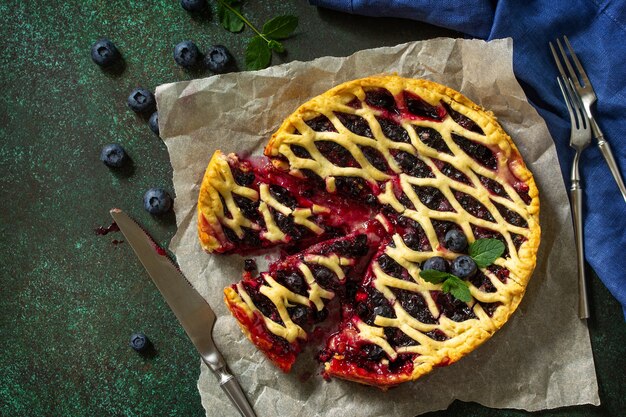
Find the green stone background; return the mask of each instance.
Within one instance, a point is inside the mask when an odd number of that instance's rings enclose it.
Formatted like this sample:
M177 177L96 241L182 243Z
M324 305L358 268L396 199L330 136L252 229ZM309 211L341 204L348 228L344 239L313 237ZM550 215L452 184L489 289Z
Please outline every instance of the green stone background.
M211 44L226 44L243 68L243 53L250 30L234 35L219 27L214 11L195 18L183 11L176 0L144 1L29 1L0 1L1 68L0 113L0 205L0 416L204 416L196 386L200 362L190 342L127 245L112 243L120 234L97 236L93 229L111 224L108 212L115 205L126 209L152 232L156 240L166 246L175 231L174 217L153 218L142 210L141 197L147 188L160 185L172 191L171 171L165 146L124 104L128 93L138 84L153 90L158 84L211 75L207 72L189 73L175 66L171 54L175 43L190 38L205 50ZM249 1L243 9L248 17L258 24L275 15L289 13L301 18L297 33L284 43L288 53L273 58L273 64L328 55L344 56L360 49L440 36L456 36L453 32L411 21L357 17L310 7L307 2ZM595 276L591 286L593 313L590 326L602 401L601 407L586 406L532 413L539 416L617 416L626 414L625 353L626 335L622 311ZM111 38L122 52L127 66L121 74L102 72L89 58L90 44L103 35ZM122 143L133 160L132 173L114 174L97 160L102 145L112 142ZM476 404L456 401L447 409L427 416L524 416L532 414L514 410L491 410ZM157 353L148 359L137 354L126 345L131 332L144 331L156 345Z

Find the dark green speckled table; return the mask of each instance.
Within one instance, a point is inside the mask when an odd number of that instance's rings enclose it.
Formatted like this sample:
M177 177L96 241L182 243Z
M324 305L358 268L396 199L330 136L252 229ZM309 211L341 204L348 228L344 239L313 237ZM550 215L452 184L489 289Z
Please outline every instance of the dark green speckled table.
M155 219L142 210L141 197L147 188L160 185L172 191L171 170L164 144L126 107L125 100L130 90L139 84L151 89L162 83L211 75L203 72L188 73L176 66L171 55L174 44L189 37L204 49L211 44L226 44L243 68L243 53L249 31L233 35L220 27L213 12L192 19L174 0L112 1L3 0L0 4L1 65L0 82L0 205L0 416L204 416L196 386L200 364L194 348L127 245L113 242L119 235L96 235L94 229L111 224L108 209L120 205L143 223L164 246L175 233L174 216ZM284 43L288 52L272 63L310 59L326 55L344 56L360 49L440 36L457 36L449 31L410 21L356 17L310 7L306 2L251 1L243 8L248 18L258 23L278 14L291 13L301 18L297 33ZM601 407L586 406L532 413L541 416L626 416L626 327L619 307L595 276L591 286L593 317L589 322L600 387ZM125 71L112 74L101 71L89 58L90 44L101 35L112 38L122 52L126 63ZM131 172L115 175L97 160L102 145L112 142L122 143L134 160ZM495 410L456 401L447 411L432 413L427 416L524 416L532 414L513 410ZM128 337L134 331L144 331L156 345L156 354L143 358L128 347Z

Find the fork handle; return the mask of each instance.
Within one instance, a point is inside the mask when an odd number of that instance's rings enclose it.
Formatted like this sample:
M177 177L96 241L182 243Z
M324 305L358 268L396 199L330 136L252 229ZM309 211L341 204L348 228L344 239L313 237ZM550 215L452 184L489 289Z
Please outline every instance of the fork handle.
M609 144L604 138L604 136L598 127L593 131L599 133L595 137L598 142L598 146L603 156L606 161L625 202L626 202L626 187L625 185Z
M578 180L572 180L571 190L570 191L575 237L576 249L577 255L579 290L579 301L578 312L580 320L589 318L589 306L587 296L586 279L585 272L583 238L582 203L582 189Z

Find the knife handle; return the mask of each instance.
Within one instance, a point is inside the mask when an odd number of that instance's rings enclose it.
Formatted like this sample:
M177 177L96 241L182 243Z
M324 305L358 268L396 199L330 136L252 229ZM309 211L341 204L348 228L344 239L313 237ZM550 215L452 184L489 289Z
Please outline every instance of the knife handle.
M208 362L207 364L211 370L212 369L218 380L220 386L243 417L256 417L255 413L237 380L228 369L226 366L213 369Z
M584 258L582 208L582 189L579 182L573 179L570 192L572 208L572 213L574 224L575 239L577 255L579 294L579 309L578 307L579 318L584 319L589 319L589 306L587 296L585 269Z
M607 163L615 181L623 197L624 201L626 201L626 187L621 176L618 166L612 152L611 148L609 144L604 138L603 134L599 130L599 134L596 138L598 142L598 146L603 156Z

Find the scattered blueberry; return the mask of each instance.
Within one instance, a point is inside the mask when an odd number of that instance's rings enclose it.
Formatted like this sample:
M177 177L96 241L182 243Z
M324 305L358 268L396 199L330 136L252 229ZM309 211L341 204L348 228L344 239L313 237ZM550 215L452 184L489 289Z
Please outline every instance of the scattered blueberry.
M107 67L112 65L116 63L121 57L121 55L114 44L108 39L102 38L97 41L92 45L91 52L91 56L93 61L98 65L103 67Z
M460 231L456 229L450 229L446 234L444 238L444 243L446 248L454 252L462 252L467 246L467 239L465 235Z
M425 270L435 270L443 272L448 272L448 262L442 257L436 256L431 258L430 258L424 262L422 269Z
M206 6L206 0L181 0L180 3L183 9L190 12L197 12L203 10Z
M213 45L207 52L204 59L204 63L208 69L218 74L226 72L233 64L233 59L230 53L224 46L220 45Z
M153 110L155 106L155 98L153 94L149 91L141 87L138 87L133 90L128 97L127 101L128 105L134 112L139 113L144 113L150 110Z
M148 123L149 127L158 137L160 134L158 122L158 112L155 111L150 117Z
M168 192L163 189L159 188L150 188L144 195L144 207L150 214L157 215L163 214L170 210L172 203L172 199Z
M128 156L125 151L123 147L118 144L108 144L103 147L100 156L100 160L106 165L113 168L117 168L121 167L125 164L128 159Z
M454 260L451 265L451 273L462 279L471 278L477 271L477 266L474 260L469 256L465 255L461 255Z
M139 352L143 351L148 347L149 341L147 337L142 333L133 333L130 338L129 344L135 351Z
M253 272L257 270L257 265L255 260L253 259L245 259L244 262L244 270L248 272Z
M173 53L175 62L180 66L187 69L195 67L197 64L200 53L197 47L193 42L189 40L185 40L176 45Z

